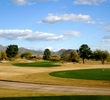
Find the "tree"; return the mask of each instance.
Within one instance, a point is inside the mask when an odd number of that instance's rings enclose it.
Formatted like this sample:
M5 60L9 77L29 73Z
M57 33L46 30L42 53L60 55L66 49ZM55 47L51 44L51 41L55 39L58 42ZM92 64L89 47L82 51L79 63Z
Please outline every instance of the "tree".
M6 50L7 57L13 59L11 58L15 58L18 53L18 46L16 45L9 45Z
M69 61L74 62L78 62L79 61L79 57L78 53L74 50L73 49L70 53Z
M109 55L108 51L101 51L101 59L102 65L103 63L104 65L106 60Z
M69 59L69 55L68 50L64 50L61 55L61 60L66 61L70 60Z
M100 60L101 51L99 50L95 50L93 53L93 57L96 61Z
M2 60L6 60L7 56L6 57L6 52L2 51L0 54L0 59Z
M83 65L85 63L85 59L90 59L90 58L92 54L92 52L87 44L82 44L79 49L78 51L81 58L82 58L83 62Z
M44 60L50 60L51 54L51 53L49 49L45 49L43 57Z
M94 54L94 58L97 60L99 60L103 63L101 64L105 64L105 62L109 56L109 55L108 51L106 51L96 50L95 52L94 50L93 56Z
M62 58L58 55L54 55L52 56L51 56L50 60L53 61L58 61Z
M32 57L32 53L28 52L24 52L26 53L22 53L20 57L23 58L24 58L28 59Z

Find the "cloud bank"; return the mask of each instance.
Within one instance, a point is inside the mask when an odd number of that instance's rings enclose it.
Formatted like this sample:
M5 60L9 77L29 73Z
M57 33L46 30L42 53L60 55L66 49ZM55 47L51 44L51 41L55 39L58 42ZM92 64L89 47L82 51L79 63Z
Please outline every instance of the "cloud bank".
M12 0L14 4L19 5L31 5L35 4L39 2L49 2L50 1L55 2L59 0Z
M79 14L78 15L74 14L66 14L58 15L48 14L48 16L47 17L43 19L43 22L53 23L61 21L87 21L91 19L89 15L85 15Z
M68 37L72 36L74 36L72 37L76 36L78 36L76 35L80 33L75 31L67 32L65 33L67 34L63 34L58 36L55 34L51 33L39 32L37 31L33 32L32 30L24 29L26 30L15 29L13 30L0 30L0 37L3 38L10 40L20 40L35 41L56 41L66 39L67 37L68 35Z
M77 14L71 13L73 14L62 14L60 15L48 14L47 17L46 17L41 21L36 22L39 24L44 23L52 23L50 24L59 22L64 21L70 21L83 22L87 24L101 24L99 22L93 21L91 17L89 15Z

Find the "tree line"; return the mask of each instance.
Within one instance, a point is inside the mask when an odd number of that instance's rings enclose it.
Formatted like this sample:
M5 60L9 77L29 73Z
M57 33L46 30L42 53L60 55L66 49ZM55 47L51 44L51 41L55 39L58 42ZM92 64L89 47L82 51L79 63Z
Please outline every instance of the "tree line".
M66 61L75 62L79 62L81 58L84 65L85 61L85 59L87 59L90 60L88 59L99 61L101 61L102 64L105 64L105 60L106 61L109 56L110 58L110 55L108 51L104 50L100 50L98 49L94 51L93 52L87 44L83 44L78 48L80 49L75 50L67 51L69 50L64 50L62 54L61 55L60 54L61 60ZM49 49L47 49L44 51L44 56L42 57L46 60L52 59L51 58L51 51L50 53Z
M74 50L64 50L61 55L52 55L50 50L48 49L46 49L45 48L44 53L42 57L39 55L38 54L37 59L41 59L55 61L64 61L75 62L79 62L80 60L81 58L84 65L85 62L85 58L86 59L90 60L88 59L99 61L101 61L102 64L105 64L105 62L110 55L108 51L104 50L98 50L100 49L93 51L92 51L90 47L86 44L82 44L79 48L80 49ZM36 60L36 56L33 55L29 52L22 53L21 55L18 54L18 50L19 50L17 45L9 45L6 50L7 51L2 51L0 54L0 59L3 60L7 60L5 59L11 60L19 58L33 59L34 57Z

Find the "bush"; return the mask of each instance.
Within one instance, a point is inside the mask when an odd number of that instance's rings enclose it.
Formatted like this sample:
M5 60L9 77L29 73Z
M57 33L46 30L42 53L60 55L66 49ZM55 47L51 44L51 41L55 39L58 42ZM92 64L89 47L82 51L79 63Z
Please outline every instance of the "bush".
M78 53L74 50L72 50L70 54L69 61L74 62L79 62L79 57Z
M55 56L51 56L50 60L53 61L60 61L61 57L58 55L53 55Z
M31 59L32 55L30 52L26 52L22 54L21 53L21 58Z

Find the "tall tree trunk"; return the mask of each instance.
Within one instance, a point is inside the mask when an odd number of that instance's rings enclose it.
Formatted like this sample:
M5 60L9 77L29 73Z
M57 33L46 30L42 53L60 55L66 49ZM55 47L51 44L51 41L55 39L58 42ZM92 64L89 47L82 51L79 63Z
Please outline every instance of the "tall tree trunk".
M105 60L103 58L101 61L103 65L105 64Z
M83 62L84 65L85 63L85 62L84 58L82 58Z

